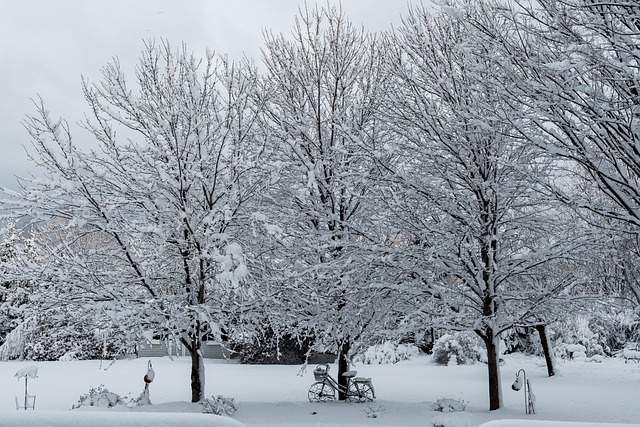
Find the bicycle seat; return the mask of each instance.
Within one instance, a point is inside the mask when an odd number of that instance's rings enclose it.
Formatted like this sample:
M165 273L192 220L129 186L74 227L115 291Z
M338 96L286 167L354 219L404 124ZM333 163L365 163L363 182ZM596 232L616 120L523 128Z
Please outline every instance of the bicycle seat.
M353 370L351 370L343 373L342 376L348 378L352 378L356 376L357 375L357 371Z

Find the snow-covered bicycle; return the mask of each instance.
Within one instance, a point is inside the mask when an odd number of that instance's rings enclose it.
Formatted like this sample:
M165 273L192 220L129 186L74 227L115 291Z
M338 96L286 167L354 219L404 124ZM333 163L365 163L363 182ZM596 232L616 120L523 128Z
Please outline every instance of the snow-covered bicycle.
M375 393L371 378L356 377L358 371L352 370L348 371L342 374L347 380L346 387L341 386L329 373L329 364L323 364L316 367L314 371L314 375L316 382L312 384L308 392L308 398L310 402L322 402L331 401L336 399L336 392L342 391L346 396L347 402L371 402L375 397Z

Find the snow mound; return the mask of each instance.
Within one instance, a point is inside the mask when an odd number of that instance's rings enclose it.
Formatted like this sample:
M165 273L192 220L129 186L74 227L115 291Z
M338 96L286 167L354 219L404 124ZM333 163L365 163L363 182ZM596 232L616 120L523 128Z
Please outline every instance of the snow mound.
M94 411L17 411L15 412L7 412L2 414L2 425L14 427L40 427L44 426L51 427L111 427L115 426L122 427L181 427L185 426L194 427L243 427L241 423L226 417L212 415L185 413L128 412Z
M637 424L602 423L580 422L553 421L531 420L494 420L482 424L478 427L615 427L637 427Z

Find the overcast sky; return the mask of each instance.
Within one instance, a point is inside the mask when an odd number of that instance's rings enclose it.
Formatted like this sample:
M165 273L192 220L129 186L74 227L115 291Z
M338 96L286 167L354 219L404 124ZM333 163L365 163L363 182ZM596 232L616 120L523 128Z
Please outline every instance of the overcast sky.
M24 147L30 144L28 136L20 121L35 111L30 99L41 95L53 118L63 117L72 123L79 121L87 109L81 91L81 75L97 82L100 68L117 56L125 70L133 70L143 46L143 40L149 38L166 39L173 45L185 42L189 49L200 55L207 47L218 53L225 53L235 60L245 54L259 63L259 50L263 43L263 29L270 29L277 33L290 34L294 27L294 18L304 1L294 0L0 0L0 187L16 188L15 175L24 176L33 168L27 159ZM352 22L373 31L385 30L400 23L401 16L405 15L409 4L419 4L421 0L342 0L342 7ZM75 132L74 138L77 143L88 136L82 132ZM328 0L329 4L339 4L338 0ZM315 6L315 1L309 0L307 5Z

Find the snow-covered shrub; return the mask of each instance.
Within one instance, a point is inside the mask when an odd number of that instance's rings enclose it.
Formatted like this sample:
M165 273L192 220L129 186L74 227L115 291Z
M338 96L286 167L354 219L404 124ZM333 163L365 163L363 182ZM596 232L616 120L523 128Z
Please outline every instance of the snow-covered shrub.
M449 363L464 364L469 364L480 360L483 353L478 339L470 333L458 332L451 334L446 334L437 339L434 344L433 351L433 360L436 364L443 365L448 365Z
M636 313L630 310L623 312L613 313L602 311L598 311L589 316L585 315L570 316L562 322L554 323L554 328L557 332L554 340L555 354L560 357L566 357L567 353L566 346L574 344L584 345L587 358L596 355L612 355L621 350L626 342L640 340L640 321Z
M309 340L299 340L289 335L279 336L269 327L263 331L262 336L257 338L250 342L234 343L233 350L238 354L240 363L245 364L272 364L295 365L304 363L309 347Z
M0 361L14 360L22 358L25 352L25 348L28 335L30 328L27 321L21 323L8 334L7 334L3 343L0 347Z
M378 418L382 417L382 416L385 411L385 409L381 406L376 407L378 408L371 407L373 406L368 405L368 407L362 411L367 415L367 418Z
M203 400L201 403L203 407L203 413L207 414L224 415L231 415L236 412L237 408L234 398L227 398L220 395L216 396L212 396L211 398Z
M543 351L538 334L535 328L514 327L505 332L501 336L502 340L501 349L505 354L516 353L520 353L528 355L542 355Z
M466 403L461 400L457 400L450 398L441 398L434 402L429 403L432 411L445 412L463 412L466 408Z
M587 357L586 354L586 347L580 344L567 344L565 347L567 352L570 359L579 358L583 358Z
M86 360L111 359L121 352L119 347L114 343L117 338L112 339L106 339L96 330L79 323L73 323L66 319L59 320L42 318L35 322L36 326L23 335L24 340L23 353L19 358L36 361L57 361L63 358L71 357L75 360Z
M616 313L605 312L589 318L589 327L598 337L598 344L602 347L604 354L611 354L624 348L625 344L629 342L636 342L640 341L640 320L637 314L630 310Z
M108 390L104 385L99 385L97 388L91 387L88 392L80 396L78 403L72 406L72 409L76 409L85 406L91 406L105 408L109 408L117 405L126 403L121 396Z
M368 348L365 352L354 357L354 362L360 362L366 364L394 364L403 360L408 360L418 355L420 350L415 345L405 344L397 344L390 342L374 345Z

